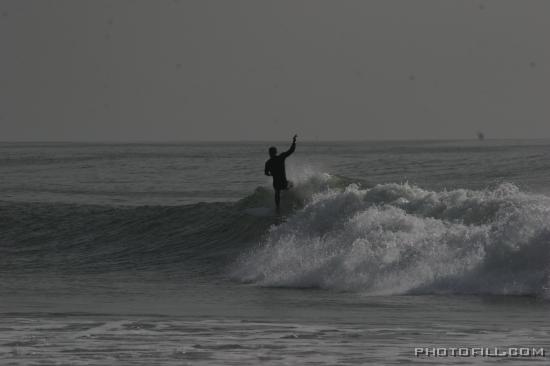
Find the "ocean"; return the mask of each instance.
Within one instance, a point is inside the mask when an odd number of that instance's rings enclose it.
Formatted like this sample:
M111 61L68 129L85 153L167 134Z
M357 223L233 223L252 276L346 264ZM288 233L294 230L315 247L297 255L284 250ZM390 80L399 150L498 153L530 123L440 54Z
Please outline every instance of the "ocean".
M129 144L95 143L0 143L0 365L340 365L443 364L549 364L550 347L550 140L475 140L471 141L300 142L287 162L287 175L295 186L282 194L281 214L275 214L270 178L262 174L269 146L287 149L289 142L264 142Z

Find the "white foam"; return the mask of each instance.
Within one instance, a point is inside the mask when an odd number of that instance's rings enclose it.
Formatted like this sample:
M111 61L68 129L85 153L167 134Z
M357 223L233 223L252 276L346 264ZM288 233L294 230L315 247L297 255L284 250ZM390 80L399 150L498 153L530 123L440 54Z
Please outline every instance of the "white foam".
M233 272L236 278L266 286L313 287L341 290L363 291L371 294L422 293L460 293L533 294L547 296L549 284L550 234L550 197L525 193L512 184L501 184L497 188L477 191L464 189L438 192L426 190L412 185L391 183L378 185L370 189L362 189L353 184L344 189L326 189L311 196L309 203L286 222L271 229L265 241L255 250L241 257Z

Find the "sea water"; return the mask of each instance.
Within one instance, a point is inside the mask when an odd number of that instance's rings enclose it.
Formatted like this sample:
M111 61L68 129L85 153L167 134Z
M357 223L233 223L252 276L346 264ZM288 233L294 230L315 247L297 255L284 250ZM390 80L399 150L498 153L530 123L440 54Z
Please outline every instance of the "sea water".
M262 175L269 145L287 149L289 143L273 142L143 144L0 143L0 364L121 365L216 365L452 364L521 363L547 364L550 347L550 141L490 141L300 142L294 155L287 160L287 174L295 187L282 194L282 214L275 214L270 178ZM415 348L545 349L546 357L435 357L415 354Z

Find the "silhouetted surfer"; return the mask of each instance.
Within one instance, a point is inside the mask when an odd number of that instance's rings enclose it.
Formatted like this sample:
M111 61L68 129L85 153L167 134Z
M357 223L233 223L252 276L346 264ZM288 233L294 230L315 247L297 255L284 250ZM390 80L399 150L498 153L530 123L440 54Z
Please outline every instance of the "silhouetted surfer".
M275 192L275 200L277 211L279 210L280 206L280 191L289 189L290 187L289 183L286 177L285 166L285 159L289 156L295 151L297 135L294 135L292 143L290 149L278 155L276 147L269 147L269 154L270 158L265 164L265 175L272 176L273 178L273 185Z

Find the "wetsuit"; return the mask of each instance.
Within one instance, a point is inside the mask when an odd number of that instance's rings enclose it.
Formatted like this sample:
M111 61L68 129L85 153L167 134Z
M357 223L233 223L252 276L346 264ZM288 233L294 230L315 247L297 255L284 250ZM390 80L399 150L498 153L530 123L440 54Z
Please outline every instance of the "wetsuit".
M289 150L269 159L265 164L265 174L273 176L273 186L276 191L288 189L288 181L286 177L285 166L285 159L289 156L295 151L296 144L297 143L293 142Z

